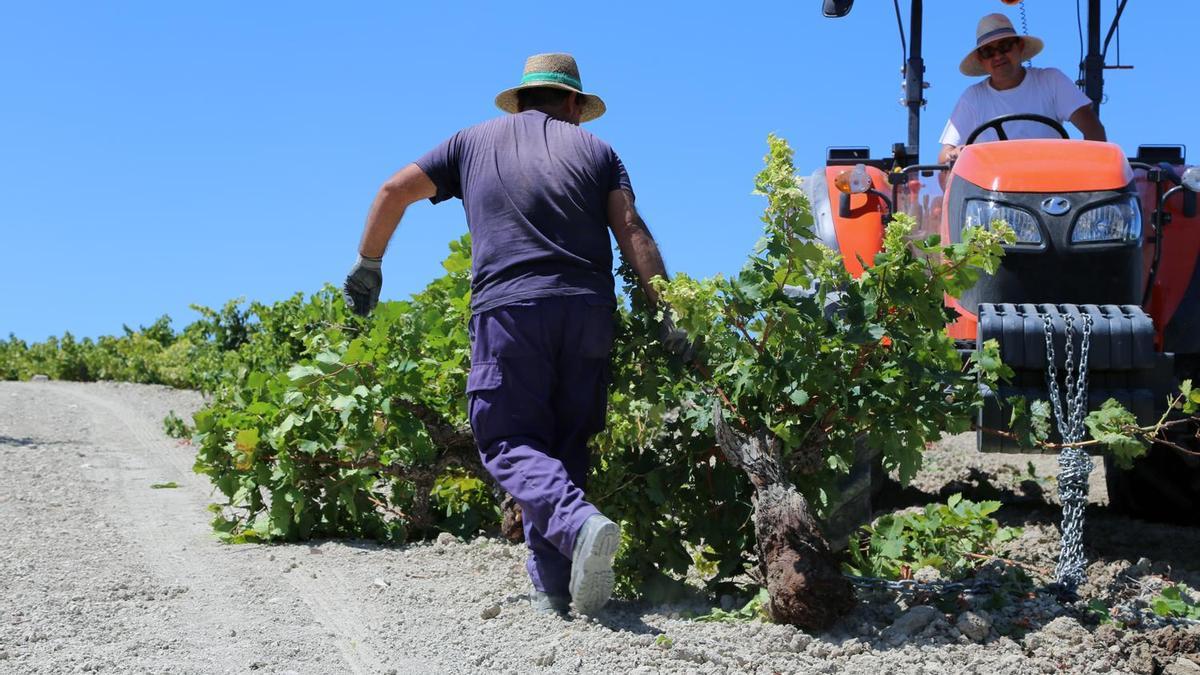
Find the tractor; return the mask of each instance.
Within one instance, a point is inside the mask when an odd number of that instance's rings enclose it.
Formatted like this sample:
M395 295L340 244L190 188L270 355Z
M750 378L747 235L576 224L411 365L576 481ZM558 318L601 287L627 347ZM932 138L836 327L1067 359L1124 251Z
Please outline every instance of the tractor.
M902 211L916 217L920 234L940 233L943 242L961 242L963 230L1003 221L1016 233L995 274L984 274L971 290L946 302L956 317L946 329L966 357L989 339L998 340L1003 360L1016 374L995 391L987 391L977 422L978 448L984 452L1037 452L1017 445L1008 426L1013 401L1054 401L1058 418L1087 414L1112 397L1134 413L1142 426L1169 415L1167 399L1186 378L1200 383L1200 232L1196 194L1200 189L1200 166L1188 168L1183 145L1143 145L1130 157L1117 144L1073 139L1055 120L1035 115L1009 115L987 121L969 134L962 152L952 166L919 162L919 125L924 89L921 49L922 0L911 0L909 43L904 67L908 141L893 145L890 157L871 158L868 147L829 148L825 166L805 181L818 239L842 255L849 272L857 276L882 247L884 228L891 214ZM1179 426L1125 470L1105 457L1110 508L1147 520L1200 525L1200 440L1194 427ZM1081 65L1081 86L1098 114L1103 95L1104 53L1128 0L1120 1L1103 44L1099 0L1087 0L1087 55ZM1007 140L1004 126L1016 121L1035 121L1053 127L1060 139ZM823 0L823 14L833 18L847 15L854 0ZM1087 379L1086 398L1073 387L1081 369ZM980 142L981 134L994 129L1000 142ZM1061 442L1061 425L1050 440Z

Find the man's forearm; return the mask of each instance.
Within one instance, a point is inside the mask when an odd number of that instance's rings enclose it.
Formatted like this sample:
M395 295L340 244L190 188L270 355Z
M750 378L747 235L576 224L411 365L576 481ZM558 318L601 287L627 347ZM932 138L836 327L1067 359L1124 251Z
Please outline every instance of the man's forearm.
M408 205L393 191L385 184L376 195L369 212L359 247L359 254L365 257L378 258L383 256L388 244Z
M1098 116L1092 109L1090 105L1085 105L1072 114L1069 120L1082 134L1085 140L1100 141L1107 141L1106 131Z
M640 287L653 307L659 307L659 294L651 285L650 280L657 276L668 278L664 263L656 243L639 216L631 225L624 236L618 237L618 243L622 256L634 270L638 277Z
M1085 140L1098 141L1107 141L1106 131L1103 125L1096 116L1092 115L1082 119L1076 126L1082 134Z
M1097 119L1094 124L1087 127L1080 130L1086 140L1101 141L1107 141L1106 131L1102 123L1101 124Z

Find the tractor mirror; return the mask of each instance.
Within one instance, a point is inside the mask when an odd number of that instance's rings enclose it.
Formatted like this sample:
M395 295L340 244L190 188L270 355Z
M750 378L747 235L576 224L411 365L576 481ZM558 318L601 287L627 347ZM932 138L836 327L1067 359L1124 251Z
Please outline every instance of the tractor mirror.
M850 11L853 4L853 0L823 0L823 6L822 11L824 16L828 18L838 18L846 16Z
M1181 180L1184 186L1192 192L1200 192L1200 166L1193 166L1185 170L1182 175Z

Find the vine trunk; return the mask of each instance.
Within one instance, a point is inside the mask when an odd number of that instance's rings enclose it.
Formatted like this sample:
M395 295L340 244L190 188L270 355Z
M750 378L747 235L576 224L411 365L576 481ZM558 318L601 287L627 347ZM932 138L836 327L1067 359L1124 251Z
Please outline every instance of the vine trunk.
M754 521L760 572L769 594L768 611L773 621L795 625L807 631L825 630L854 606L853 589L840 572L838 564L807 501L784 476L780 456L780 440L764 431L752 436L735 431L725 420L719 402L716 406L715 418L718 443L731 463L745 471L754 486Z

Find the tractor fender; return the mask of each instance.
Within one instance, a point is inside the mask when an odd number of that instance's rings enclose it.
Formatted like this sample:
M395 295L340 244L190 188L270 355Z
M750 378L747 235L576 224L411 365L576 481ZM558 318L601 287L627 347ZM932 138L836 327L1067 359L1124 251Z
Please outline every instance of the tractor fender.
M848 212L842 213L841 202L844 197L833 185L838 174L851 168L846 166L826 166L804 181L804 189L808 198L814 221L813 227L815 238L823 244L842 255L845 268L856 278L873 262L875 255L882 250L884 228L883 217L887 208L882 199L872 194L849 194ZM885 174L877 168L868 166L867 171L874 189L885 192L891 190Z

